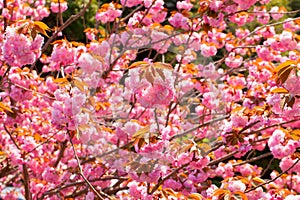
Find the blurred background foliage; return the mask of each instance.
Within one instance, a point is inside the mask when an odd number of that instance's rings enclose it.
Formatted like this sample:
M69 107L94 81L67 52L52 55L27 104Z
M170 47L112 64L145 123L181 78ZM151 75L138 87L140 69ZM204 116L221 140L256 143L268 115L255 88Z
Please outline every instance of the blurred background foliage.
M113 2L110 0L92 0L91 6L82 18L72 23L69 27L65 29L63 33L69 41L77 41L85 43L86 41L85 35L83 31L88 27L92 27L92 28L96 27L105 28L105 24L97 24L95 21L95 16L100 6L106 3ZM71 15L77 14L81 10L83 6L87 4L88 0L68 0L68 10L63 13L63 18L65 22ZM290 10L296 10L300 9L300 0L271 0L267 6L267 10L274 6L278 6L278 7L282 6ZM57 14L52 13L49 17L42 20L47 23L50 27L54 27L58 25L58 19ZM165 0L165 6L169 12L176 10L176 4L177 0ZM256 21L251 22L243 27L252 30L260 24ZM287 15L280 20L283 20L289 17L296 17L300 16L300 12L296 14ZM195 4L199 4L200 0L192 0ZM232 27L233 31L237 27ZM125 12L122 17L127 14Z

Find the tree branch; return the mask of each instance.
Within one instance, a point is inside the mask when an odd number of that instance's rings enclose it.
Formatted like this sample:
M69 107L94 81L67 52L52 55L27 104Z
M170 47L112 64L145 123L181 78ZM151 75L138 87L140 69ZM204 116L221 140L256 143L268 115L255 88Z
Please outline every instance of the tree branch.
M80 175L91 189L97 196L99 199L103 200L105 199L101 196L103 196L109 199L113 199L113 198L101 191L98 192L97 190L89 181L85 176L83 172L82 167L80 163L80 161L76 152L75 146L74 145L72 141L72 138L68 130L68 133L70 141L74 154L75 158L76 158L78 167L79 169Z
M298 157L297 161L286 170L284 171L274 178L266 182L256 186L252 188L245 191L245 193L248 193L258 188L268 184L272 182L273 182L279 178L295 166L300 160Z

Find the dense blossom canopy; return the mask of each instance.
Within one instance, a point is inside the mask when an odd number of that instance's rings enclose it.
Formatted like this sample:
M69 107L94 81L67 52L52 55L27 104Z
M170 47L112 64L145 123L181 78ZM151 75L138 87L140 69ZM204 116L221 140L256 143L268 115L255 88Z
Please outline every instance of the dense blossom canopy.
M137 199L248 199L252 200L279 199L293 200L300 199L300 80L299 76L300 46L300 18L295 15L299 11L292 11L269 0L193 0L173 1L174 7L170 6L171 1L155 0L129 0L97 2L93 0L79 2L81 9L67 19L65 13L78 1L54 0L1 0L0 37L0 187L0 197L4 199ZM85 41L73 41L66 30L74 23L83 20ZM85 17L96 9L91 20Z

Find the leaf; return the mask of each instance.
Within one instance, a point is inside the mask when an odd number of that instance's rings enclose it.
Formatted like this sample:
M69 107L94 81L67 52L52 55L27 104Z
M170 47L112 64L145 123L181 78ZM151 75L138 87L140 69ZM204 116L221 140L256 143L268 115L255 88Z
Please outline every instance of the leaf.
M137 144L138 142L138 147L140 150L142 146L143 147L145 144L146 143L144 138L140 138L136 139L138 140Z
M290 74L293 69L293 67L289 66L285 68L284 68L278 72L276 80L276 84L281 84L285 83L285 82L288 78Z
M7 157L7 153L3 151L0 151L0 163L4 161L4 159L5 161Z
M145 73L145 77L148 82L152 84L154 81L154 77L151 73L151 72L147 70Z
M174 190L170 188L166 188L162 190L168 195L177 197L175 196L177 196Z
M216 189L213 194L213 196L217 196L226 194L230 194L230 191L225 189Z
M274 70L274 72L278 73L279 71L291 65L297 65L297 62L292 60L289 60L285 62L278 65Z
M102 63L104 63L105 62L103 58L100 56L92 52L89 52L90 55L95 59L101 62Z
M58 78L53 81L56 83L68 83L69 82L67 78Z
M144 66L149 65L149 63L144 61L137 61L139 62L135 62L128 67L128 69L132 69L138 67L146 67Z
M292 108L295 102L295 97L291 96L286 96L280 101L280 105L281 109L284 109L286 105L287 106Z
M288 94L289 92L287 89L283 88L274 88L276 89L272 89L271 92L274 93L284 94Z
M265 182L264 180L258 177L255 177L251 180L253 181L253 185L256 186L262 184L266 183Z
M173 69L172 65L168 63L156 62L155 64L154 62L154 67L160 69L162 69L173 70Z
M296 61L289 60L285 62L276 67L274 70L277 74L276 81L277 84L282 84L286 81L289 76L295 65L297 65Z
M240 191L236 191L235 193L234 191L234 197L236 197L237 196L242 198L242 200L248 200L248 199L245 193L244 193ZM241 198L237 198L235 199L239 199Z
M56 80L55 78L53 82L58 84L59 85L63 87L69 85L70 83L68 79L66 78L57 78Z
M295 102L295 97L293 97L289 98L289 101L287 102L287 106L292 108Z
M193 193L189 195L188 198L189 199L196 200L200 200L204 199L202 195L198 193Z
M82 92L85 92L85 86L87 86L87 84L80 80L76 80L76 78L73 82L76 87Z
M154 77L156 76L156 71L153 66L150 66L150 68L151 72Z
M298 129L294 130L292 130L289 134L290 138L291 138L296 141L299 141L300 135L300 130Z
M298 25L300 25L300 19L295 19L294 22Z
M158 69L160 68L156 69L156 71L159 75L164 82L166 78L163 71L161 70L163 69Z
M33 24L34 27L37 32L41 33L46 36L49 37L46 32L47 31L51 30L50 29L46 24L40 21L35 21Z
M2 102L0 102L0 111L3 111L7 113L7 112L14 113L14 112L10 107L6 105Z
M144 135L150 131L150 126L149 125L147 126L143 128L142 128L138 131L133 134L132 138L140 138L144 136Z

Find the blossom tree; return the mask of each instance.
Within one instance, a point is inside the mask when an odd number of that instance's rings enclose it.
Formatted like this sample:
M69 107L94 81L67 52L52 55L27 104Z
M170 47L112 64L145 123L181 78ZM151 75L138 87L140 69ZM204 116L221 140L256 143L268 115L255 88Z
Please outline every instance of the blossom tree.
M65 14L71 3L64 0L1 0L0 5L1 12L0 57L0 191L13 187L0 194L2 199L136 199L288 199L300 199L300 126L299 76L300 44L300 18L295 16L300 10L291 11L268 0L191 0L175 1L174 7L167 1L159 0L81 1L82 8L66 19ZM72 41L66 32L71 24L83 20L85 41ZM84 18L96 8L93 19Z

